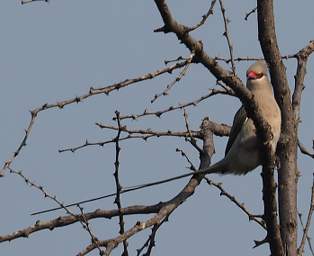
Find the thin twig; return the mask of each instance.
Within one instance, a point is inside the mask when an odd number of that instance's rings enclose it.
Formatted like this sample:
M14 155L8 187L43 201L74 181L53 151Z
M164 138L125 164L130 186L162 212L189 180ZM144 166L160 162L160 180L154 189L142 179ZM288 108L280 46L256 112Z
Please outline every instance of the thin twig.
M192 106L196 106L201 102L207 99L212 96L219 94L225 95L229 95L234 96L234 93L228 88L221 89L214 88L210 89L209 88L209 93L195 100L175 106L171 106L165 109L157 111L149 111L145 109L144 113L139 114L125 115L121 115L120 118L121 120L126 119L134 119L134 120L138 119L142 117L151 116L161 117L164 114L173 111L182 109L188 107ZM113 120L115 120L115 117L113 117Z
M149 219L141 222L139 221L131 228L123 234L112 239L103 241L106 245L106 249L104 255L110 255L113 249L117 247L121 242L129 238L142 230L150 227L162 222L180 205L188 198L194 193L195 189L200 183L204 177L204 175L200 173L201 170L210 163L210 160L214 152L213 143L213 135L209 129L210 127L204 123L208 124L205 118L202 123L203 131L202 129L203 139L203 154L200 154L200 171L198 172L193 172L194 176L190 180L183 190L175 197L170 201L171 203L162 208L158 213ZM95 249L92 244L85 248L84 252L85 254ZM204 156L206 152L206 157Z
M184 118L185 124L187 131L187 132L189 136L189 140L187 137L186 140L188 140L193 147L200 153L202 152L202 150L197 144L196 140L193 135L189 127L188 119L188 115L185 109L184 107L183 111L184 109Z
M169 178L154 182L137 185L128 187L124 187L121 192L121 194L136 190L169 182L193 175L193 173L189 173L181 175L175 177ZM230 127L224 124L218 124L208 119L207 120L208 125L210 128L211 132L218 136L228 136L230 131ZM125 125L124 127L121 127L121 130L125 129L125 132L144 133L149 135L146 136L169 136L167 132L159 132L155 133L150 130L133 130L127 129ZM82 204L91 202L110 197L117 195L113 193L105 195L101 196L90 199L84 200L70 204L67 204L66 207L74 206L77 204ZM53 211L61 209L58 207L32 213L32 215L35 215ZM203 138L202 132L198 131L190 131L194 137L199 138ZM180 137L185 137L189 136L187 132L182 133L174 133ZM113 143L115 140L109 140L111 141L96 143L92 145L98 145L102 146L102 143L106 144L107 143ZM107 128L112 129L117 131L119 128L112 126L107 126L103 128ZM66 149L62 151L72 151L72 152L76 150L76 148ZM90 145L88 143L78 147L77 148L81 148L85 146ZM206 173L206 167L200 172ZM121 137L120 141L123 139ZM127 136L130 137L131 135Z
M119 214L119 222L120 228L119 232L120 234L124 234L125 230L124 225L124 218L122 213L121 212L122 205L121 202L121 198L120 194L122 189L119 178L119 168L120 164L119 159L121 149L119 143L121 132L120 114L117 110L115 113L118 126L118 131L117 135L115 139L115 145L116 153L114 167L115 165L115 170L114 174L116 187L116 196L114 201L118 208ZM123 256L127 256L129 255L128 250L128 245L127 240L123 240Z
M197 171L196 167L194 165L190 159L189 158L184 151L178 148L177 147L176 152L180 153L182 157L184 157L189 164L189 166L190 164L189 169L193 171Z
M185 138L190 135L186 132L173 132L172 131L170 135L168 130L167 132L161 131L153 131L150 129L142 130L144 129L136 130L131 130L124 126L125 130L124 131L130 134L126 136L119 139L121 141L132 139L142 139L146 141L151 138L164 136L183 137ZM97 142L90 142L87 140L82 144L78 146L74 147L67 147L62 149L58 149L59 153L66 152L71 152L73 153L83 148L90 146L98 146L102 147L106 144L115 143L115 138L109 140ZM212 132L217 136L228 136L230 131L230 126L223 124L216 123L212 121L209 121L211 128ZM202 138L198 131L190 131L193 137L198 138ZM106 127L102 127L105 128L111 129L118 130L113 128L115 126L110 126L110 128ZM138 135L142 133L144 135Z
M126 127L128 126L122 126L121 129L121 131L131 134L132 134L153 135L157 137L163 137L161 136L172 137L183 137L185 138L189 136L188 132L182 132L167 130L169 131L157 131L150 129L130 129ZM110 125L108 125L100 123L96 123L97 126L102 129L108 129L118 131L119 129L118 127ZM197 131L191 131L194 137L199 138L200 138L200 136Z
M311 238L307 235L307 239L310 251L311 251L312 256L314 256L314 253L311 242ZM305 228L302 218L302 214L300 213L298 213L298 216L303 230L304 232Z
M47 2L48 4L49 0L22 0L21 3L22 5L25 4L36 2Z
M164 223L168 220L170 213L166 218L162 220L162 222L157 224L153 226L151 233L146 241L143 246L139 249L137 249L137 256L140 256L142 252L145 248L147 248L146 252L141 256L150 256L153 248L154 247L156 246L155 237L156 239L157 232L158 230L162 225Z
M224 23L224 28L225 30L223 34L225 37L227 41L230 58L231 61L232 71L235 76L236 72L236 68L233 55L233 46L231 40L231 39L228 28L228 23L231 21L227 18L226 18L224 5L223 4L222 0L219 0L221 10Z
M16 150L10 158L5 161L3 167L3 171L7 169L17 157L25 146L30 135L34 124L37 117L39 113L48 109L58 108L59 109L63 109L65 106L76 103L80 103L90 97L100 94L104 94L108 95L112 92L136 83L143 81L148 80L166 73L171 73L173 70L184 67L188 62L184 60L183 62L179 62L175 64L143 75L135 78L129 79L103 87L96 88L90 87L89 92L80 96L56 102L57 103L46 103L39 107L35 108L30 111L31 115L31 119L25 131L25 134L22 139Z
M205 25L205 23L209 16L213 14L213 9L217 0L212 0L211 4L210 5L209 9L206 14L203 15L201 21L197 24L193 26L188 28L188 32L194 31L195 30L202 26L204 23Z
M14 174L18 176L24 180L27 185L36 189L41 192L44 196L46 198L48 198L58 204L60 209L64 209L68 215L69 214L72 217L78 217L78 220L82 226L84 230L88 232L95 247L99 249L100 253L102 252L97 242L97 237L93 234L88 226L88 222L85 218L83 213L80 215L76 215L69 210L66 205L65 205L60 201L59 201L55 195L52 195L45 190L43 186L37 184L33 181L24 175L22 171L18 171L14 170L10 167L8 167L10 173ZM36 230L41 223L37 221L33 228L31 227L17 231L10 235L2 236L0 238L0 242L6 241L10 241L19 237L27 237ZM82 213L82 208L76 204L79 208ZM53 226L50 225L49 227L52 231Z
M162 96L166 96L169 95L170 90L174 87L174 85L178 83L187 73L189 67L191 63L194 56L194 53L192 53L186 61L187 61L187 65L184 66L182 70L181 70L179 74L171 83L167 85L165 90L161 93L157 94L156 93L151 101L151 103L154 103L158 98Z
M170 63L181 61L183 60L186 61L189 59L181 56L180 56L174 59L164 60L164 64L167 65Z
M298 138L298 146L301 152L306 155L314 159L314 153L309 151L300 141Z
M80 205L77 205L81 213L81 220L85 225L83 226L84 228L89 234L90 235L92 244L94 244L97 249L98 249L99 253L99 255L103 255L104 251L100 248L99 241L99 240L93 233L90 228L89 223L85 216L83 209Z
M310 228L312 216L314 209L314 175L313 178L311 193L311 198L310 205L307 217L305 228L301 217L301 215L299 212L299 217L301 224L303 228L303 234L302 239L300 245L298 249L298 255L303 255L304 251L304 246L307 239L312 255L314 255L312 247L308 233Z
M263 220L259 220L258 217L261 218L263 218L263 216L258 216L251 213L249 211L245 206L244 203L239 202L235 197L229 193L223 188L221 183L217 183L205 177L205 179L207 183L209 186L213 186L219 190L221 196L225 196L232 202L242 210L248 217L251 222L251 220L253 221L260 225L262 228L266 230L266 226L264 221Z
M256 12L257 8L256 6L255 8L254 8L247 13L246 14L244 19L247 21L250 15Z
M240 57L234 58L235 63L236 62L247 61L253 61L264 60L264 58L262 57L252 57L246 56L248 57ZM215 57L215 60L219 61L223 61L227 64L229 64L231 61L230 57L229 59L220 57ZM289 60L288 59L296 58L296 55L294 54L288 54L290 55L285 55L281 56L281 59Z
M305 87L304 86L304 78L305 80L307 62L309 57L314 51L314 41L312 40L303 48L297 53L296 52L295 57L297 60L297 70L295 76L294 75L295 81L295 86L294 91L292 97L292 105L295 116L297 123L299 123L300 119L300 115L301 101L302 93Z
M90 142L87 140L86 139L85 143L78 146L74 147L63 148L58 150L59 153L67 152L71 152L73 153L83 148L91 146L98 146L102 147L106 144L115 143L115 138L109 140L97 142ZM146 141L150 138L157 137L154 135L128 135L119 139L120 142L121 141L133 139L141 139L145 141Z

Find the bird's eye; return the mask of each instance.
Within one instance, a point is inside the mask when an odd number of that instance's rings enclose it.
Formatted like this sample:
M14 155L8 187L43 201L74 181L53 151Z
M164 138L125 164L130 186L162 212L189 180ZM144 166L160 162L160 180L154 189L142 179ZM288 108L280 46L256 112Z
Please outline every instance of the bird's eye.
M257 73L256 75L256 79L262 78L264 75L263 73Z

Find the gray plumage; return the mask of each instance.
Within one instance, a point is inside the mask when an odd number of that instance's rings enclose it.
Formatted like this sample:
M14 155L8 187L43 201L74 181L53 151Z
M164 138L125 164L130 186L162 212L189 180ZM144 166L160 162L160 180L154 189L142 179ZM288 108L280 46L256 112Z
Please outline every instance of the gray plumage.
M256 129L252 119L248 118L244 107L242 106L235 115L229 137L225 152L225 157L220 161L208 168L208 173L215 173L226 174L230 173L238 175L243 175L262 164L261 157L259 150L258 139L256 133ZM280 135L281 123L281 115L280 110L273 95L272 88L267 73L267 67L265 61L258 61L250 66L247 72L247 87L252 93L264 118L270 126L273 137L271 141L272 149L275 152Z

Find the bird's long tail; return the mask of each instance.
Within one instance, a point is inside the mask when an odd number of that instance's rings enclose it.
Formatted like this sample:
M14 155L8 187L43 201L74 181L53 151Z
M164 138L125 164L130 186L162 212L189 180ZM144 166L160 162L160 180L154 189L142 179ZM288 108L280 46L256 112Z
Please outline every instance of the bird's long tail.
M120 194L121 194L137 190L144 188L162 184L177 180L188 177L194 175L204 175L212 173L223 173L223 168L224 164L223 160L222 160L212 165L207 168L196 171L192 171L184 174L169 178L153 182L137 185L126 187L121 190ZM57 207L40 211L31 213L31 215L36 215L50 212L65 208L79 205L91 202L110 197L116 196L116 193L112 193L110 194L109 194L81 201L65 205L62 207Z

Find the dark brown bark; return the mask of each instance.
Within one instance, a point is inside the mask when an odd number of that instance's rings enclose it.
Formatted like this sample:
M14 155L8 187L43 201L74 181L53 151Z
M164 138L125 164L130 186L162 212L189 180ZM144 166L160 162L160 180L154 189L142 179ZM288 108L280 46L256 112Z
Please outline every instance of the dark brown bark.
M281 237L286 254L291 256L296 255L297 241L297 184L296 180L297 160L297 126L291 102L291 95L285 71L285 67L281 60L281 56L277 42L275 28L275 24L273 12L273 0L257 0L258 20L258 33L259 39L264 56L269 66L271 79L274 89L274 93L282 114L282 126L281 137L277 149L280 161L280 167L278 171L278 184L279 213ZM273 256L277 254L272 250Z

